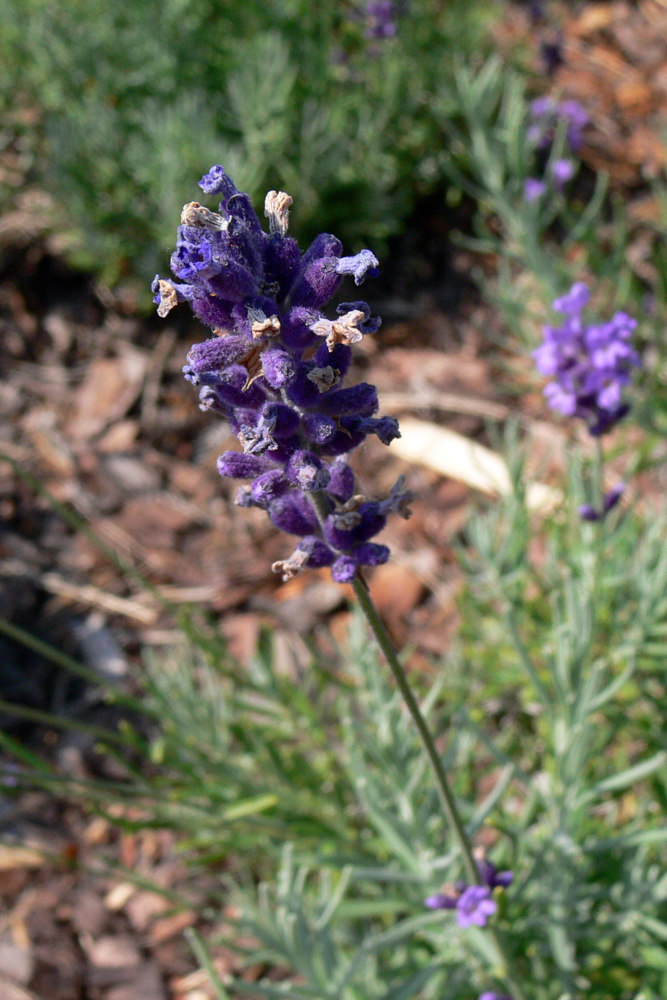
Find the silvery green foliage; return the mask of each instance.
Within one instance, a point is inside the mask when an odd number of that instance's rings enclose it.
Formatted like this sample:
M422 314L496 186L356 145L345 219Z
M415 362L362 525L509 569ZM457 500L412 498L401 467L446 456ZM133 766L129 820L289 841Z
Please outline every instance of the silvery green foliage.
M129 5L118 0L82 0L75 7L41 0L1 0L0 5L0 114L3 93L41 111L32 127L40 146L34 165L38 178L58 199L77 246L76 260L100 271L108 282L129 274L150 277L165 264L159 250L172 239L173 218L188 197L191 179L214 162L224 162L240 186L254 197L273 187L296 191L298 178L301 236L323 229L340 233L348 245L371 238L376 242L397 231L416 195L438 183L433 151L444 141L439 123L433 116L431 98L438 84L451 74L452 54L477 49L488 17L485 0L425 0L405 6L394 35L375 42L366 38L367 21L354 18L355 5L328 0L312 5L308 0L177 0Z
M608 179L598 173L592 192L584 203L571 204L562 184L552 183L567 156L576 174L580 166L568 140L571 122L564 118L557 120L550 132L549 148L541 149L540 137L534 135L534 123L524 78L494 55L479 68L461 64L455 73L453 84L445 83L439 98L444 127L451 137L444 163L448 175L477 202L476 238L462 240L469 248L498 255L499 280L492 285L483 281L484 287L521 333L526 311L527 288L534 291L534 283L527 283L527 277L532 274L540 299L549 302L580 276L572 273L567 263L568 251L580 244L587 246L587 263L598 277L611 276L624 287L632 271L624 258L625 240L601 254L598 235L608 196ZM539 181L539 192L531 192L532 181ZM555 225L559 236L552 239Z

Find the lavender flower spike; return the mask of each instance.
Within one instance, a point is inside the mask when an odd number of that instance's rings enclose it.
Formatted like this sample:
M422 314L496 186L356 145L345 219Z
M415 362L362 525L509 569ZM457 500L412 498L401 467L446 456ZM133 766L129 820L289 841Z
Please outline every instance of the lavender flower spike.
M376 276L378 261L369 249L344 258L339 240L328 234L320 234L304 254L288 234L290 195L271 190L264 201L270 232L264 230L248 196L238 190L221 166L215 165L199 182L204 194L221 198L216 212L193 201L184 207L171 264L177 283L157 276L152 286L159 315L164 316L180 301L189 301L196 315L213 330L213 337L191 348L183 374L200 389L200 407L226 417L243 450L227 452L217 459L220 475L251 481L239 489L237 504L264 509L275 526L299 539L292 555L272 566L287 579L305 567L331 567L335 581L352 582L362 566L375 566L388 560L389 548L371 540L384 528L388 514L396 511L406 517L411 496L400 481L383 502L360 497L346 456L373 433L386 445L400 435L395 418L376 416L378 404L376 387L364 383L344 388L342 384L351 361L351 345L376 332L380 324L363 300L339 304L337 317L325 317L323 310L347 274L359 285L368 276Z
M618 312L605 324L587 325L580 316L591 295L585 283L578 282L563 296L553 302L553 309L566 315L561 327L544 326L544 343L532 354L539 372L552 378L543 391L550 407L568 416L575 416L585 420L592 435L597 436L607 432L628 412L629 406L623 400L623 388L629 384L631 368L640 365L639 356L629 342L637 322L623 312Z

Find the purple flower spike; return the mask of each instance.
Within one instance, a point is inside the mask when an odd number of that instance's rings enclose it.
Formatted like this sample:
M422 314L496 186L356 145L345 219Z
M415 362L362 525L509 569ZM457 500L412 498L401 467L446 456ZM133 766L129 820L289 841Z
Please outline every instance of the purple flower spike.
M580 149L583 142L583 132L589 121L589 116L583 107L575 100L566 100L559 102L548 96L534 100L530 106L530 114L532 121L527 133L531 142L539 148L546 148L553 140L558 123L562 121L567 124L567 141L572 151L576 153Z
M625 483L620 483L605 494L603 505L605 513L607 513L617 505L624 491L625 487Z
M394 36L397 30L395 19L397 12L394 0L371 0L366 5L365 13L367 18L366 37L370 39L379 39Z
M629 407L622 399L623 388L630 383L630 370L640 364L640 358L629 342L637 322L622 312L616 313L608 323L587 326L580 316L590 297L588 287L580 281L565 295L553 302L553 308L566 316L561 327L544 326L544 343L533 354L538 371L554 378L543 390L550 407L568 416L576 416L586 420L591 435L598 436L610 430L628 411ZM597 519L597 513L585 505L580 515L586 519Z
M477 866L481 876L487 886L491 889L498 887L508 887L512 882L514 877L513 872L506 870L500 872L493 863L485 859L477 862Z
M217 461L222 476L251 481L237 491L237 505L264 509L275 526L300 539L291 555L273 566L286 580L302 569L330 566L335 581L351 582L363 566L376 566L388 560L389 548L371 541L384 527L387 515L395 511L407 517L409 494L400 482L384 502L355 495L355 478L346 456L372 433L387 445L400 434L394 417L375 417L378 407L377 388L367 384L342 386L350 365L352 345L377 331L380 324L364 301L341 303L331 318L322 311L348 274L358 284L377 273L378 260L368 249L344 258L340 241L331 234L320 234L303 254L288 233L291 198L286 192L269 191L264 206L269 232L263 228L248 196L238 190L221 166L215 165L200 180L203 193L221 199L217 212L193 201L184 206L171 266L177 282L157 276L151 286L160 316L166 316L178 302L189 301L195 313L216 335L191 347L183 375L200 390L200 408L225 416L244 450L226 452ZM394 5L376 4L369 16L387 16Z
M489 917L496 913L497 907L496 902L490 898L490 889L483 886L468 886L457 900L457 922L461 928L467 928L473 925L485 927Z

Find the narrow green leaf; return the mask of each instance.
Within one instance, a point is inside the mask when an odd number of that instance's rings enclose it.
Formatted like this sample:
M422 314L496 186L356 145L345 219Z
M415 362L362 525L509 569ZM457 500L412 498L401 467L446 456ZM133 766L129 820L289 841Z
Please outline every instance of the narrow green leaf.
M661 751L653 756L617 774L604 779L596 784L585 797L587 800L609 792L618 791L644 779L663 767L667 761L667 752Z

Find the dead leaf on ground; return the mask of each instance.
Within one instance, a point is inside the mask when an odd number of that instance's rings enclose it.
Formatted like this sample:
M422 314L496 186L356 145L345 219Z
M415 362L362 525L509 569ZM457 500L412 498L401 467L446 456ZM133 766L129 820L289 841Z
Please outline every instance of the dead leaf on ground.
M424 582L417 573L409 567L398 563L388 563L379 567L374 571L370 584L371 595L376 606L382 615L392 623L397 623L417 605L424 591Z
M125 344L121 354L114 358L98 358L90 362L84 381L75 394L75 414L68 424L68 431L75 439L86 440L98 434L108 426L123 417L139 396L145 373L147 360L145 354Z
M16 868L36 868L46 864L48 860L45 855L38 851L30 848L0 844L0 871L10 870Z

